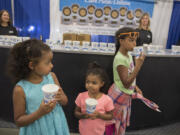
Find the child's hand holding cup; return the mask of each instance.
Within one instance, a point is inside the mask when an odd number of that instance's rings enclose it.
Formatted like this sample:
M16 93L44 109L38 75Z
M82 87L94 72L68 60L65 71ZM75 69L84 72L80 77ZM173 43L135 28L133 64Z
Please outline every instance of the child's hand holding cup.
M137 58L135 58L135 65L138 69L139 71L141 67L144 62L145 56L143 53L144 52L141 52L139 57Z
M44 103L46 104L50 101L54 100L57 93L59 89L59 86L55 84L47 84L43 86L42 89L44 96Z
M98 103L96 99L92 98L88 98L85 100L86 106L86 112L89 114L91 114L95 111L97 103Z

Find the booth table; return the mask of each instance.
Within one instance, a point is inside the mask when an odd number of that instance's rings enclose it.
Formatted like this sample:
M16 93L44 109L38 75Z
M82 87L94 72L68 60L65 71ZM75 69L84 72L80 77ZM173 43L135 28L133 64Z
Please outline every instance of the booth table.
M153 111L146 106L139 100L133 100L132 107L131 126L127 129L136 129L154 126L157 126L178 120L180 120L180 70L180 57L171 56L147 56L141 69L137 77L137 84L142 90L145 97L157 103L160 107L161 113ZM91 54L76 53L70 52L69 53L65 52L54 51L54 55L53 62L54 66L53 71L57 76L62 87L67 96L69 101L67 106L63 107L71 132L78 132L78 120L74 116L75 100L78 94L79 93L85 91L84 85L85 83L85 73L89 62L96 61L102 65L106 70L109 76L112 84L113 80L112 69L113 55ZM0 97L0 103L1 109L0 114L0 118L9 121L13 121L13 113L12 96L13 86L8 78L5 73L6 65L9 49L9 48L0 47L0 69L1 73L0 78L0 88L1 92Z

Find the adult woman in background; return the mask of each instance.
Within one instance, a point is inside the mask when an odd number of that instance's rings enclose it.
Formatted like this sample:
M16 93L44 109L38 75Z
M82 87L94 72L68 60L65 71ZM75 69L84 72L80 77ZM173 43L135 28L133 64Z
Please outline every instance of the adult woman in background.
M135 30L138 32L139 32L139 38L137 39L136 46L140 46L144 44L148 44L152 43L152 33L150 29L150 18L148 13L144 13L141 18L140 21L139 27Z
M18 35L17 31L15 27L13 27L10 17L10 16L7 10L1 10L0 13L0 35L12 35L17 36Z

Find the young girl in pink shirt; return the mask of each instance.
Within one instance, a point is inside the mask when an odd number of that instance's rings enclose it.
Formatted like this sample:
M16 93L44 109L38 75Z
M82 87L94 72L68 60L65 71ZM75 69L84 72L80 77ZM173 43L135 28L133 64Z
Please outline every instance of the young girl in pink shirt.
M80 93L77 97L75 101L76 105L75 112L75 116L80 119L79 122L79 131L81 135L103 135L105 131L105 128L106 120L111 120L113 117L112 111L114 108L112 100L109 96L106 95L108 88L108 77L106 73L98 64L94 62L95 63L90 63L86 74L85 88L88 90L85 92ZM88 98L93 98L97 100L97 103L96 108L94 112L89 114L89 113L86 112L86 107L85 100Z

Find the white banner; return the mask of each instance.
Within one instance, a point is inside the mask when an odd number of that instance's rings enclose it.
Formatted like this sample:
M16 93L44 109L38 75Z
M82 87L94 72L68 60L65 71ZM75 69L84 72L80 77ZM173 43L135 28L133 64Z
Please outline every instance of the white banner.
M119 0L119 5L116 0L116 4L112 3L113 0L105 0L107 4L101 3L105 1L95 0L81 0L76 3L77 0L63 0L62 1L58 0L50 0L50 39L54 40L58 40L62 41L62 34L68 32L81 33L90 34L109 35L113 35L116 30L124 26L128 23L127 14L128 11L132 11L134 16L133 22L131 19L129 26L136 28L138 24L135 23L137 18L135 12L138 8L139 12L138 13L148 12L151 16L151 28L153 35L153 44L161 45L165 46L166 45L169 27L173 4L173 2L169 2L159 1L156 4L152 3L152 0L142 0L148 2L138 2L138 4L134 3L130 3L128 0ZM121 23L115 26L117 24L116 19L113 19L113 17L107 18L108 23L104 21L106 16L102 18L98 19L98 16L101 16L101 13L105 14L105 7L109 6L111 9L110 16L116 16L117 10L121 10L121 8L126 8L126 16L125 20L126 24ZM91 12L93 9L93 15L88 14L90 8ZM95 21L89 19L91 18L95 18ZM124 18L118 18L119 20ZM112 23L110 26L109 22ZM122 1L125 3L123 5ZM100 24L95 24L96 22ZM107 2L109 1L109 5ZM73 14L73 10L75 11Z

